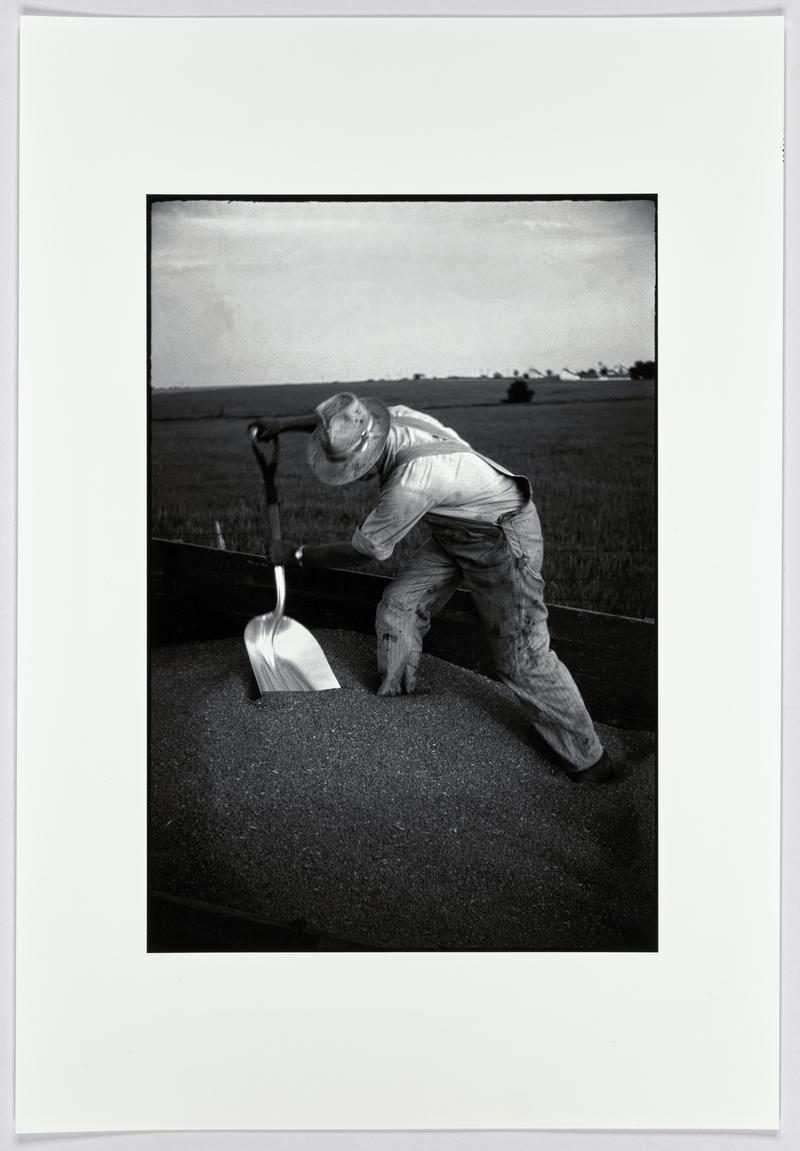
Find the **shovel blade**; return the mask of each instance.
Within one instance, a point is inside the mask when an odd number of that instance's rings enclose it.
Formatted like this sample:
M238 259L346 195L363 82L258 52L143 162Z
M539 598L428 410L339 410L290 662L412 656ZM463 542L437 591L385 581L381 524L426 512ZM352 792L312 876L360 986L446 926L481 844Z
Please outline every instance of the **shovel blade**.
M318 642L306 628L284 615L275 628L274 612L251 619L245 629L244 638L251 664L261 694L276 691L309 691L334 689L340 686Z

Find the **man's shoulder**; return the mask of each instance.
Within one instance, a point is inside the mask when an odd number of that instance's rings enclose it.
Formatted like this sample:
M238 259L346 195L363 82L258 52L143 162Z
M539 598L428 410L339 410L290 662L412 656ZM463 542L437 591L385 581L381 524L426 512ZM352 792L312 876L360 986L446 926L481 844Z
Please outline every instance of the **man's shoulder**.
M433 418L418 410L402 404L395 404L393 405L388 405L388 409L391 415L396 416L403 416L424 419L429 419Z

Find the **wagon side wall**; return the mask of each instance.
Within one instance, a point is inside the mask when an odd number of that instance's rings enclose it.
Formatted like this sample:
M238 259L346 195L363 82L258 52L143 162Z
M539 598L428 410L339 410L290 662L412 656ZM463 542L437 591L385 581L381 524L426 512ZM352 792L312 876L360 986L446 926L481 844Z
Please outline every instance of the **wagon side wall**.
M248 620L273 608L274 584L271 566L261 557L156 539L151 541L149 622L150 642L155 645L215 639L242 633ZM653 622L553 605L548 607L552 646L572 672L595 719L616 726L654 731L656 727L656 628ZM366 634L374 633L375 608L389 579L345 570L292 570L286 611L312 628L342 628ZM425 645L429 654L492 676L492 663L469 594L459 591L435 619Z

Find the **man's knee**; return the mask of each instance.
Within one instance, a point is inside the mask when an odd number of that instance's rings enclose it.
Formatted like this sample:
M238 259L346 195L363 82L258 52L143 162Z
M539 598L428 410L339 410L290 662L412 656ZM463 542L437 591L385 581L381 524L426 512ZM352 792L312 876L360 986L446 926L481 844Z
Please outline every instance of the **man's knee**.
M416 679L416 673L422 647L422 638L416 623L416 612L413 605L407 605L395 597L384 593L376 612L377 660L378 671L383 681L379 693L392 695L413 691Z
M493 641L490 645L495 666L500 678L511 686L531 686L538 683L546 687L557 672L559 665L558 658L551 648L547 637L537 637L533 643L530 636L521 634L502 637L493 637Z
M417 606L415 602L394 591L390 585L383 594L376 610L376 627L379 633L384 632L395 634L405 631L415 626L417 614Z

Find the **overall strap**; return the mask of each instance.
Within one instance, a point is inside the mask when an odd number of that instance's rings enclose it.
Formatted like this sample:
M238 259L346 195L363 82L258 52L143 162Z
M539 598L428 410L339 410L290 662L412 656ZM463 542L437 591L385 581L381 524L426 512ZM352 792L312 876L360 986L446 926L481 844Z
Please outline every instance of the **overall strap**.
M410 416L392 414L392 423L399 426L413 428L427 433L437 438L434 442L410 446L399 450L395 458L395 467L402 466L414 459L428 456L458 453L472 453L473 449L464 441L441 428L425 420Z
M441 428L425 420L414 417L392 414L392 424L418 429L438 438L435 442L400 449L395 456L394 467L400 467L416 458L428 456L461 453L474 454L497 472L514 480L523 497L528 501L531 497L531 485L527 477L515 474L493 460L476 451L469 444Z
M443 440L437 443L422 444L401 449L396 453L394 467L400 467L414 459L429 456L459 453L472 453L472 449L466 444Z
M391 417L392 424L405 427L409 427L426 432L437 437L441 440L455 442L465 446L465 442L458 437L448 432L442 427L432 424L425 420L407 416L393 414Z

